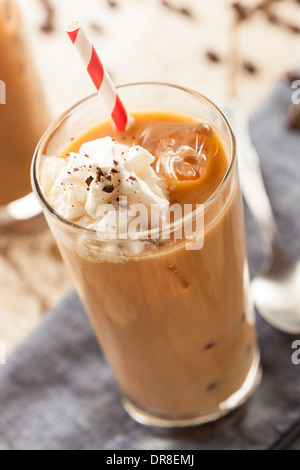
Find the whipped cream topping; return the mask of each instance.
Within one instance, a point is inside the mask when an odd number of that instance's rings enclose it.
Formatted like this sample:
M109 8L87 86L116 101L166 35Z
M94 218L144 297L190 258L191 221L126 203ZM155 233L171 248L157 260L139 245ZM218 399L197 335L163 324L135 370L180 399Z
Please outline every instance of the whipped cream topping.
M108 233L116 228L116 212L127 210L128 217L121 223L118 217L119 233L128 231L131 219L130 210L134 205L141 204L150 211L158 211L160 219L164 219L164 214L168 211L169 203L161 180L150 165L154 162L154 157L145 149L140 146L129 147L121 144L109 137L105 137L82 145L78 154L70 152L65 159L54 156L45 159L42 173L41 186L45 196L52 207L63 217L89 229L93 229L102 234ZM140 231L149 230L149 218L145 216L140 225Z

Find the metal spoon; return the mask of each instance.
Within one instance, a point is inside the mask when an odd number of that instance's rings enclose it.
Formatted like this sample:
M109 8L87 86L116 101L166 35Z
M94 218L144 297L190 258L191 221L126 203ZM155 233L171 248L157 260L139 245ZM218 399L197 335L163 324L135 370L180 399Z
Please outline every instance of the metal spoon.
M248 119L233 99L225 100L221 107L230 121L237 136L239 160L239 166L241 185L243 193L250 210L260 229L266 260L260 273L253 280L251 284L251 290L255 304L263 317L276 328L287 333L294 334L300 333L300 261L295 262L287 258L282 251L278 229L264 183L261 171L259 159L250 137Z
M38 227L42 227L44 224L44 219L42 216L42 211L32 192L30 194L8 204L0 207L0 235L7 233L11 234L14 233L24 233Z

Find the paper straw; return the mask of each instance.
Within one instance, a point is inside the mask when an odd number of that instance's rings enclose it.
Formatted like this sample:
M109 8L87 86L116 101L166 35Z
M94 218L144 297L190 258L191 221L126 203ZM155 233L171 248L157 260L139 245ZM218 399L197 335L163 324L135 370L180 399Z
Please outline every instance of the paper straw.
M94 84L97 90L102 96L109 110L118 130L123 131L130 125L130 119L124 106L109 75L102 63L93 45L89 39L83 27L81 26L79 21L75 21L69 24L66 31L72 42L76 48Z

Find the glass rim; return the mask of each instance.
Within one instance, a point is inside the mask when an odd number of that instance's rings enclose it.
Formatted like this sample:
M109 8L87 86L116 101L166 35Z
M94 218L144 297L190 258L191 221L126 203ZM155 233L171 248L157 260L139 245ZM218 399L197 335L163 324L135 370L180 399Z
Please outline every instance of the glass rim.
M33 192L37 199L43 210L46 210L49 215L64 224L75 229L93 234L98 238L101 233L97 230L88 228L66 219L53 208L46 199L38 181L37 170L38 157L42 154L41 149L48 143L49 138L60 125L81 106L99 98L99 93L95 93L84 98L77 102L60 115L54 120L50 124L41 138L35 150L31 166L31 181ZM237 148L235 135L229 120L219 107L211 100L204 95L190 88L165 82L160 82L150 81L148 82L133 82L117 86L116 89L123 89L136 86L160 86L174 89L191 95L212 107L220 116L224 121L229 132L231 148L230 157L225 175L216 189L203 204L204 208L204 213L209 209L222 193L235 168L237 157ZM197 215L197 208L189 216ZM150 229L147 233L151 233Z

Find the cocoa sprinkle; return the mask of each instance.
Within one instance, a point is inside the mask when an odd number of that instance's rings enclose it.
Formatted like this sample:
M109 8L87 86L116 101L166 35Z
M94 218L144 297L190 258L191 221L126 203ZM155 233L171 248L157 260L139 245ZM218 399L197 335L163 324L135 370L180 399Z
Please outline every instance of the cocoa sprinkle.
M99 24L95 23L90 23L90 27L94 32L98 34L102 34L103 33L103 29Z
M99 183L101 179L101 177L105 177L107 175L100 169L102 168L97 167L96 182Z
M192 19L196 16L194 14L189 8L185 7L178 7L174 5L174 4L167 0L161 0L161 2L162 6L172 11L188 18Z
M110 8L117 8L119 6L117 2L114 0L107 0L107 3Z
M298 25L292 24L286 24L287 29L296 34L300 34L300 27Z
M253 75L257 73L258 71L258 69L252 62L248 61L244 61L242 64L244 70L250 74Z
M112 193L114 190L115 189L113 185L108 185L104 187L103 190L104 192L108 193Z
M237 22L241 22L248 19L249 17L249 10L239 2L235 2L231 5L234 10L236 14L236 18Z
M53 7L49 0L40 0L40 1L43 5L46 13L46 17L44 23L40 26L40 30L45 33L50 33L54 31L55 29L54 23L55 17L55 12Z
M182 15L192 19L194 16L194 15L190 9L186 8L179 8L178 11L178 13L182 14Z
M131 177L130 175L129 180L136 181L137 181L136 177L132 176Z
M220 63L221 61L221 59L219 55L215 52L211 51L207 51L206 54L206 58L210 61L214 63Z
M86 182L86 183L89 188L91 184L94 179L91 175L90 177L87 178L85 182Z
M174 9L174 7L169 1L165 0L161 0L162 7L163 5L164 7L169 9L172 10Z

